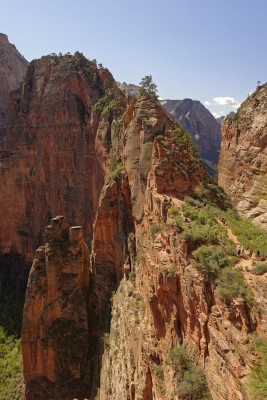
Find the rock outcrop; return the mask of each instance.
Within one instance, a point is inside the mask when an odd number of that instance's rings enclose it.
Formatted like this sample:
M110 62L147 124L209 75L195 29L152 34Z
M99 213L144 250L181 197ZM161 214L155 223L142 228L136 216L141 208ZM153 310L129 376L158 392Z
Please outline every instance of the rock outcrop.
M0 96L0 138L3 133L4 126L10 92L18 88L26 72L27 67L28 63L25 59L17 50L15 46L9 43L8 38L4 33L0 33L0 89L1 87Z
M182 100L160 100L161 104L166 111L180 124L189 132L194 143L196 143L200 151L201 158L212 162L218 165L220 151L221 139L221 134L220 125L213 116L199 101L188 99Z
M90 266L89 251L84 241L82 227L78 226L69 227L65 217L56 217L51 220L51 224L45 229L45 244L36 251L28 282L23 316L22 337L22 345L24 369L24 376L26 387L26 399L43 399L66 398L83 395L86 384L85 379L88 354L89 338L87 292L89 286L91 270Z
M226 119L222 127L222 132L223 138L219 166L219 173L218 182L226 191L230 196L237 209L243 216L251 219L257 224L267 229L267 201L266 197L267 183L266 169L267 167L266 150L267 140L267 120L266 116L267 104L267 84L259 86L256 90L241 106L234 117Z

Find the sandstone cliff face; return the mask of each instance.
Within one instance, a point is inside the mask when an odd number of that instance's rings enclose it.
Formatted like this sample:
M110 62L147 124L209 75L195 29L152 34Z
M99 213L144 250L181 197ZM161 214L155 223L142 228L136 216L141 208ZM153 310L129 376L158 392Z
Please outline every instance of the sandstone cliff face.
M110 134L114 105L116 105L116 112L120 114L120 106L124 104L124 98L119 89L113 90L116 85L111 74L105 69L98 70L95 64L78 53L74 56L45 57L30 64L26 77L20 89L12 93L7 119L7 130L2 142L0 187L5 189L0 191L1 203L6 205L0 211L1 224L0 241L0 253L16 252L23 255L28 260L32 259L34 249L40 245L42 238L42 229L53 215L65 215L72 224L80 223L84 228L85 239L88 243L92 235L92 227L97 208L99 195L104 181L104 177L110 145Z
M89 338L88 327L88 312L86 300L86 290L89 285L90 266L89 251L83 239L82 226L69 227L65 217L55 217L46 229L45 234L45 246L40 247L36 252L28 283L23 316L22 337L22 343L24 370L24 376L26 387L26 399L68 398L83 393L85 384L82 380L85 374L88 355Z
M267 121L266 117L267 101L267 86L266 84L257 88L255 92L241 105L235 117L226 119L222 127L222 132L223 138L219 166L219 184L227 191L239 212L244 216L251 219L257 224L267 229L267 209L266 190L267 186L266 169L266 145Z
M161 103L164 109L179 123L188 130L194 143L196 143L201 153L201 158L211 161L216 164L218 163L219 159L221 140L221 134L220 125L209 111L198 101L187 99L182 100L162 100Z
M18 88L26 71L28 63L24 58L17 50L15 46L9 43L7 35L1 33L0 36L0 89L1 87L0 96L0 138L3 132L9 96L10 92Z

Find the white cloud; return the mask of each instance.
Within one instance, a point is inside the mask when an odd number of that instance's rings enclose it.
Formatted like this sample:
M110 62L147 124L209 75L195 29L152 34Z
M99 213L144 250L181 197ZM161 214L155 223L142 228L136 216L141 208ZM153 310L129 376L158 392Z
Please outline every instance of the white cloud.
M204 104L206 106L210 106L211 104L209 101L205 101Z
M240 106L240 103L238 101L231 97L215 97L214 99L213 97L213 102L219 105L228 105L236 108Z
M222 115L218 114L220 113L214 112L211 114L215 117L213 118L218 118Z

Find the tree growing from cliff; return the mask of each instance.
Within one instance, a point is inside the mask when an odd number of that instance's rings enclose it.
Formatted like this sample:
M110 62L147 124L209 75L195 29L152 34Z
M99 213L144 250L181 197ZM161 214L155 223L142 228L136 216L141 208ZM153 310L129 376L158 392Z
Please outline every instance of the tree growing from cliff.
M157 93L157 85L153 82L151 74L147 76L143 77L140 83L138 84L140 85L139 94L142 96L148 96L153 98L156 99L158 98Z

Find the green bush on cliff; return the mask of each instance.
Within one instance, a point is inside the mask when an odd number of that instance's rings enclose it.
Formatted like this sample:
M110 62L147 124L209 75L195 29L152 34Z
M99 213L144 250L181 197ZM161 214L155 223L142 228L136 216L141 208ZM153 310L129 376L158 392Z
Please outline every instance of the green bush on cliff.
M220 277L216 280L217 286L217 295L227 303L230 303L234 299L238 297L242 297L248 305L252 305L253 299L253 293L251 289L246 286L243 273L240 269L233 269L229 267L221 271Z
M21 349L20 340L15 338L14 336L8 336L5 332L1 326L0 329L0 399L5 400L23 400L23 383L22 364Z
M205 376L201 368L193 363L189 356L188 352L184 346L178 346L172 348L169 353L167 360L168 364L176 371L177 383L177 390L180 400L211 400L211 398L207 384Z
M196 250L192 253L196 261L196 267L203 273L208 277L213 278L213 279L217 277L221 269L229 265L230 260L226 253L226 249L216 246L201 246Z

